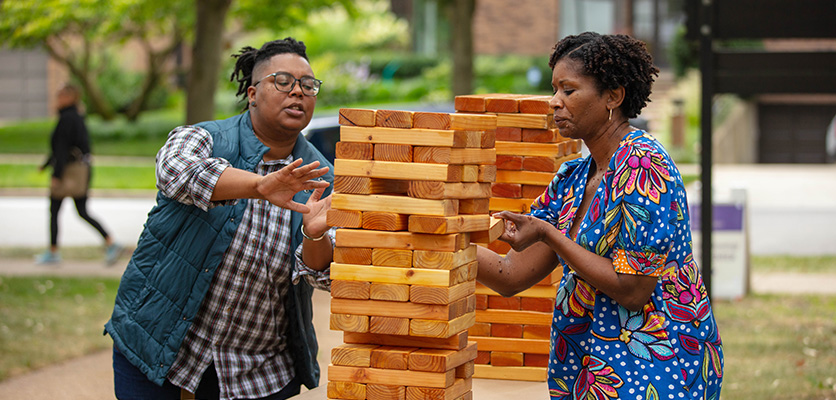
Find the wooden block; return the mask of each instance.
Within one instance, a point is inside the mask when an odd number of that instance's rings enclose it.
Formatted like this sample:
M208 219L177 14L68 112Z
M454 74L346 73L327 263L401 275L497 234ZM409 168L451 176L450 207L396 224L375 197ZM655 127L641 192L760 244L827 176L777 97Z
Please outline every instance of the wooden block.
M403 128L408 129L413 127L413 111L387 110L377 110L376 115L376 121L375 125L379 127L398 128Z
M470 337L477 336L491 336L491 324L489 323L477 322L467 330Z
M494 164L496 161L496 151L492 148L465 148L433 147L419 146L414 148L413 157L415 162L426 163L451 164Z
M366 385L364 384L352 382L345 382L329 381L327 387L327 396L329 399L364 400L366 399Z
M547 189L549 187L546 185L522 185L522 198L533 199L539 198Z
M394 284L372 283L370 286L369 299L374 300L392 301L405 302L410 300L410 285Z
M488 130L484 131L480 131L480 147L484 149L485 148L494 148L496 139L496 130Z
M508 171L498 170L496 176L496 182L509 183L514 183L536 185L548 185L554 177L554 173L549 172L519 171Z
M522 156L526 157L531 156L554 157L558 157L564 151L560 143L535 143L525 142L503 141L497 141L495 147L497 155L503 155Z
M523 291L516 294L515 297L523 298L527 297L548 298L554 299L556 295L556 287L552 285L542 285L538 286L533 286ZM485 296L494 295L499 296L499 294L484 285L477 283L476 286L476 294L479 295L487 295Z
M367 400L405 400L406 387L404 386L380 384L366 384L366 390Z
M394 212L372 211L367 211L362 213L362 228L369 230L392 231L403 231L407 230L408 224L408 219L409 215Z
M486 112L485 101L484 96L476 95L460 95L454 97L454 107L456 111L469 112Z
M488 230L476 232L471 233L471 241L474 243L487 244L496 240L504 233L505 225L504 220L498 218L490 217L490 226Z
M457 307L455 303L444 305L422 304L407 302L400 302L369 300L360 300L333 298L331 300L331 312L334 314L345 314L371 316L396 317L401 318L405 317L448 322L461 316L462 307Z
M511 96L497 95L499 96L490 96L485 99L485 112L508 113L519 113L519 106L518 99Z
M474 114L457 113L453 114L450 114L451 122L451 129L455 130L470 131L476 131L493 130L497 128L498 117L493 114Z
M462 169L463 173L462 174L461 181L466 182L475 182L479 181L479 165L462 165Z
M520 310L520 298L516 297L509 297L495 296L491 295L493 296L488 296L488 309L516 310Z
M413 146L404 144L398 144L380 143L374 145L373 159L379 161L404 162L413 162Z
M523 310L530 311L549 312L549 313L554 311L555 302L554 298L537 298L525 297L520 299L520 309Z
M523 338L528 339L550 340L551 331L550 333L551 326L542 325L523 325Z
M522 381L541 382L547 380L548 372L546 368L536 367L500 367L488 365L476 365L475 368L474 378L495 379L500 379Z
M413 128L434 129L440 129L445 130L450 129L450 113L422 112L414 112L413 117Z
M489 202L489 207L491 211L510 211L520 213L527 213L530 209L531 204L533 203L534 199L518 198L512 198L492 197Z
M524 366L524 358L522 352L509 352L491 351L491 365L496 366Z
M376 334L403 335L407 335L409 332L409 325L410 321L409 318L374 316L369 316L369 332Z
M459 214L488 214L490 207L490 199L483 199L463 199L459 200Z
M549 361L549 354L537 354L525 353L524 356L524 365L531 367L540 367L544 368L548 367Z
M468 266L463 266L453 270L441 270L375 266L331 263L331 279L355 281L363 281L383 283L436 286L450 286L457 283L459 270Z
M479 310L486 310L488 305L488 296L487 294L483 294L476 291L476 309ZM477 290L481 285L477 283L476 288L477 286Z
M434 372L444 372L457 367L469 361L474 360L477 354L476 342L469 342L467 348L460 350L430 349L417 349L409 353L408 365L408 369L412 370Z
M522 185L518 183L506 183L499 182L491 184L491 192L493 197L508 198L522 198Z
M496 155L496 166L498 170L522 170L523 166L523 157L514 155Z
M486 183L468 182L453 182L431 181L409 181L408 194L410 197L426 199L482 199L490 197L490 185Z
M522 130L522 142L545 143L558 143L566 139L560 135L557 128L547 129L531 129L527 128Z
M375 211L402 214L432 215L441 216L450 216L458 214L458 201L451 199L443 199L439 200L387 195L363 195L339 193L332 194L331 206L336 209L360 211ZM368 219L368 213L366 213L363 219Z
M417 386L408 386L406 389L406 400L425 400L429 399L434 400L457 400L469 393L471 393L472 385L472 379L456 379L454 384L445 388L437 388Z
M340 344L340 345L333 347L331 351L331 363L335 365L351 366L366 367L370 367L370 360L371 350L380 346L371 344Z
M328 209L326 216L326 223L330 226L349 228L360 228L362 225L362 212L358 211L332 209Z
M328 378L332 381L348 381L361 383L386 384L390 384L394 382L408 386L419 386L444 388L451 386L455 381L455 370L451 370L443 373L403 370L341 366L331 364L328 368Z
M362 126L371 127L375 126L376 116L376 110L362 109L343 108L339 110L339 124L349 126Z
M479 350L477 353L477 357L474 361L475 364L489 364L490 362L490 352L488 351Z
M552 313L548 313L529 311L505 310L489 309L479 311L475 318L479 322L502 323L537 325L551 325Z
M549 354L549 340L544 340L509 338L479 337L475 336L469 339L478 343L478 349L482 351L522 352L540 354Z
M496 127L503 126L536 129L545 129L556 128L555 123L551 114L533 114L511 113L498 113L496 116Z
M339 247L365 247L372 243L378 248L447 251L457 251L470 246L469 239L469 234L465 233L438 235L440 234L431 234L404 232L395 232L373 231L350 229L338 229L336 233L336 242Z
M529 114L553 114L553 109L549 106L550 96L533 96L531 97L519 99L519 112Z
M413 266L417 268L440 269L449 270L454 269L472 262L476 260L477 248L471 245L464 249L455 251L416 250L413 254Z
M332 278L331 285L331 293L332 297L337 298L364 300L368 300L370 297L371 282L357 281L333 280Z
M372 160L374 156L374 145L370 143L342 142L337 142L335 145L335 157L341 159Z
M349 332L368 332L369 328L369 317L365 315L352 315L340 313L332 313L330 316L330 330L337 330Z
M334 183L334 193L362 194L406 193L409 181L401 180L380 179L356 176L335 176Z
M446 181L454 182L461 181L462 169L461 165L398 162L384 161L374 161L335 159L334 170L338 176L355 176L388 179Z
M414 285L410 286L409 297L410 302L424 304L450 304L467 297L471 295L475 292L475 281L469 281L460 283L456 285L448 287L442 287L418 285Z
M524 337L523 336L523 325L517 324L509 324L491 323L490 326L490 336L495 337L520 338Z
M418 232L440 234L463 232L471 232L483 230L487 230L490 226L490 216L486 215L462 215L445 217L433 216L411 215L408 221L408 228L410 232Z
M464 378L464 379L472 377L474 372L474 359L463 364L457 367L456 368L456 378Z
M340 126L340 141L355 142L381 143L404 144L418 146L436 146L465 147L466 138L466 134L457 132L453 130L423 129L405 129L391 128Z
M475 311L456 318L448 320L435 320L416 318L410 319L410 336L421 336L443 338L449 337L462 332L466 334L466 330L474 323Z
M342 247L338 246L334 248L333 262L348 264L372 265L372 259L373 249L360 247Z
M391 346L431 348L444 349L459 350L467 347L467 332L461 332L447 338L437 338L385 335L366 333L361 333L343 332L343 341L346 343L359 344L373 344Z
M496 141L521 142L522 140L522 128L516 127L499 127L499 125L496 129Z
M377 248L372 250L372 260L371 264L377 266L382 266L408 268L411 267L413 263L413 250L392 249Z
M498 254L506 254L511 251L511 248L509 244L505 242L497 240L493 242L489 243L488 248L489 249L497 253Z
M495 181L497 170L497 165L479 165L477 177L477 182L491 182Z
M530 156L523 159L523 169L528 171L545 172L553 174L558 171L563 162L560 158L550 157L542 157Z

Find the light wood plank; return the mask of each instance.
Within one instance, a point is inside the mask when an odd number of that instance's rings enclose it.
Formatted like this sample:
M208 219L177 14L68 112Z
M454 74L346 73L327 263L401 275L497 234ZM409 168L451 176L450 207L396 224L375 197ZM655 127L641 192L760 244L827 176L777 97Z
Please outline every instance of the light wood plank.
M467 330L475 322L475 311L450 320L435 320L416 318L410 319L410 336L445 337L449 337L453 335Z
M549 340L530 339L471 336L468 340L478 342L478 351L492 351L519 352L537 354L549 354Z
M432 129L439 129L446 130L450 129L450 113L422 112L415 112L413 115L413 128Z
M403 335L407 335L409 332L409 328L410 322L409 318L374 316L369 316L369 332L376 334Z
M373 300L390 301L405 302L410 301L410 285L402 284L372 283L370 286L369 299Z
M537 286L533 286L523 291L516 294L515 297L545 298L555 298L557 289L557 287L552 285L541 285ZM475 293L478 295L501 296L497 292L481 284L477 283L475 289Z
M331 364L328 368L328 380L378 384L390 384L394 382L407 386L422 386L444 388L451 386L455 381L455 370L447 371L443 373L403 370L341 366Z
M409 129L369 127L340 126L340 140L350 142L386 143L414 145L417 146L438 146L457 147L458 142L460 147L464 147L461 143L464 139L464 134L457 133L453 130L425 129Z
M492 148L465 148L433 147L420 146L413 149L413 159L415 162L428 163L451 164L494 164L496 161L496 151Z
M338 263L347 264L352 264L371 265L372 263L373 248L353 247L343 247L339 245L334 249L333 261Z
M369 317L366 315L362 315L342 313L336 313L332 312L330 316L330 329L349 332L369 332Z
M511 113L496 113L496 125L500 126L539 129L548 129L556 127L552 114L533 114Z
M354 281L338 280L332 279L331 284L331 295L335 298L340 298L364 300L369 300L371 293L370 291L372 283L364 281Z
M392 231L405 231L408 227L409 215L400 213L379 211L366 211L361 214L363 214L361 228L369 230Z
M399 370L406 370L408 369L410 354L420 349L416 347L406 347L382 346L371 350L371 368L377 368ZM431 372L446 372L444 371L428 371Z
M404 162L413 162L413 146L404 144L398 144L380 143L374 145L373 159L377 161Z
M362 126L371 127L375 126L376 116L376 111L368 109L344 108L339 109L339 118L338 120L340 125L349 126Z
M410 286L409 301L422 304L437 304L439 305L450 304L474 294L475 292L475 281L467 281L453 286L445 287L414 285Z
M550 172L520 171L501 171L497 171L496 180L497 183L514 183L534 185L547 185L551 182L555 175L554 173Z
M489 229L490 225L490 216L486 215L461 215L445 217L437 216L410 215L408 219L408 231L413 232L443 234L463 232L472 232Z
M379 127L399 128L403 128L407 129L412 128L413 122L413 111L393 110L377 110L376 115L376 121L375 125Z
M451 121L451 129L456 130L461 130L480 131L497 129L498 123L498 117L493 114L478 114L456 113L450 115Z
M473 378L494 379L540 382L547 380L548 372L546 368L536 367L497 367L489 365L484 365L476 364Z
M404 196L382 195L363 195L339 193L333 193L331 200L331 206L335 209L359 211L373 211L403 214L431 215L440 216L450 216L458 214L458 201L454 199L422 199Z
M462 165L419 163L411 163L384 161L372 161L341 159L335 159L334 166L335 174L339 176L356 176L374 178L412 180L447 181L461 181Z
M508 310L499 310L489 309L487 310L478 310L475 321L480 322L531 325L551 325L552 313L530 311Z
M335 145L335 158L340 159L372 160L374 153L374 145L370 143L342 142L337 142Z
M470 246L468 233L448 234L443 235L405 232L372 231L352 229L336 229L336 242L339 247L365 247L372 243L377 248L383 248L417 250L457 251Z
M360 228L362 225L362 212L360 211L341 210L335 209L328 209L326 216L326 222L329 226L347 228Z
M372 250L372 260L371 264L376 266L395 267L408 268L412 266L413 260L413 250L394 249L376 248Z
M490 184L478 182L453 182L431 181L410 181L407 193L410 197L426 199L484 199L490 197Z
M490 217L490 221L488 229L471 233L471 241L474 243L478 243L487 244L496 240L504 233L505 227L504 219Z
M366 400L366 385L364 384L352 382L345 382L329 381L327 385L327 397L330 399L357 400Z
M335 176L334 183L334 193L362 194L389 194L406 193L408 188L409 181L401 180L382 179L357 176Z
M527 199L523 198L517 199L508 198L492 197L489 206L491 211L510 211L520 213L527 213L530 209L530 207L535 199Z
M405 336L385 335L366 333L343 332L343 340L345 343L358 344L371 344L393 346L411 347L432 348L458 350L467 347L468 332L462 332L447 338L436 338Z
M459 366L476 358L477 352L477 346L476 342L469 342L466 348L459 351L439 349L417 349L409 353L408 364L408 369L412 370L432 372L443 372Z
M453 285L456 278L453 271L441 270L409 268L388 267L331 263L331 279L355 281L364 281L382 283L411 284L433 286L448 286Z
M463 399L464 396L471 392L472 388L472 379L456 379L454 384L445 388L434 388L428 387L410 386L406 388L406 400L456 400Z
M335 365L369 367L370 363L371 350L380 346L372 344L341 344L332 348L331 353L331 363Z
M413 266L417 268L442 269L447 270L454 269L472 262L476 260L477 248L471 245L466 248L458 251L417 250L413 252Z

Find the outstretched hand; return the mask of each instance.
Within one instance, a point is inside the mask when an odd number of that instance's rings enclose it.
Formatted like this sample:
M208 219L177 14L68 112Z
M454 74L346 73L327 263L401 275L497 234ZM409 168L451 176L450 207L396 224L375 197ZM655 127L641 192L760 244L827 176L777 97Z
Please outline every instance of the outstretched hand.
M496 218L503 218L505 225L505 229L499 240L509 243L514 250L519 252L524 250L533 244L542 240L546 233L546 229L552 226L547 222L528 215L524 215L507 211L502 211L493 215Z
M325 233L330 227L326 224L327 212L330 208L331 202L331 195L321 198L326 188L317 188L311 195L305 205L310 209L309 213L303 215L303 225L306 233L312 237L318 237Z
M265 199L277 206L305 214L312 210L307 206L292 200L297 191L305 190L323 189L331 185L326 181L316 180L328 172L328 167L316 168L321 164L317 161L302 166L303 159L297 159L290 164L279 170L266 175L259 180L256 186L256 191Z

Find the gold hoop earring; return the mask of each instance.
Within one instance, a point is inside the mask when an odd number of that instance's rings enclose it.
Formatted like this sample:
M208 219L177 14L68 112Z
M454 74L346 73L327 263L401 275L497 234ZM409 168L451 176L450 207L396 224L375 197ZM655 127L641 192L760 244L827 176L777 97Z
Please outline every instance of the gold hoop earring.
M613 109L609 109L609 115L608 120L611 121L612 119L612 115Z

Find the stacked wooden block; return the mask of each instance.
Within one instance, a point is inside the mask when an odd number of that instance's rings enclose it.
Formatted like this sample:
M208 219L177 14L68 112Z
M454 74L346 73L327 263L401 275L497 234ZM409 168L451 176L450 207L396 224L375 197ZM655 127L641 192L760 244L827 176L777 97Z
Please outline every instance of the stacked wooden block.
M471 233L484 236L490 227L489 207L490 187L496 176L494 143L496 116L414 112L387 110L342 109L340 113L341 135L336 147L334 192L327 218L329 225L338 227L331 274L332 282L331 329L344 331L343 344L334 348L328 371L328 399L470 399L477 343L468 342L468 330L475 322L476 250Z
M457 96L454 104L457 112L497 116L496 139L497 171L489 207L492 212L507 210L517 212L528 212L533 201L544 192L562 163L580 157L580 141L563 138L555 126L548 96L501 94ZM478 343L475 377L486 378L545 381L547 376L550 329L557 285L561 277L561 271L557 270L533 287L513 297L505 298L485 286L476 284L477 301L476 322L470 330L471 339ZM487 246L501 255L511 250L506 242L494 241Z

